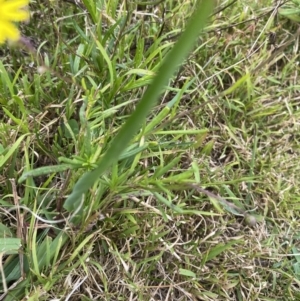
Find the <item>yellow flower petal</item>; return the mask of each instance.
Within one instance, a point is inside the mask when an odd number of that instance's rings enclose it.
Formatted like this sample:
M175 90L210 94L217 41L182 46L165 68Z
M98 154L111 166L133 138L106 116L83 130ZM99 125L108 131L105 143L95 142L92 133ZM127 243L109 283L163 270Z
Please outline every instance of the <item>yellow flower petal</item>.
M20 35L18 30L16 26L12 23L4 22L0 22L0 29L1 27L0 34L0 42L3 42L8 39L13 41L17 41L19 39Z
M20 34L17 27L16 28L15 22L19 21L23 21L29 19L29 12L24 9L29 3L29 0L0 0L0 17L1 15L0 24L0 44L5 42L7 40L11 40L15 41L20 38Z
M25 0L11 0L3 3L2 6L5 10L10 11L16 11L21 9L29 5L29 1ZM1 6L1 2L0 4Z
M24 21L28 19L29 19L29 12L23 11L17 11L13 12L7 12L3 14L2 15L2 19L4 19L10 21Z

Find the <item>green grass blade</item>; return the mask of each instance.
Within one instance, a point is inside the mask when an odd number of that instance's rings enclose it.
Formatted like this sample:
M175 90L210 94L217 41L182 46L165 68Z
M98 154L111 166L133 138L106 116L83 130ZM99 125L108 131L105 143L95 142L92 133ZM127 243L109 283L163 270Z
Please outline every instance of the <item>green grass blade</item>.
M15 143L11 146L6 154L0 157L0 170L3 166L13 154L17 149L23 140L28 134L23 134L25 135L20 136Z
M70 169L76 169L81 167L81 165L71 164L62 164L60 165L46 166L34 169L35 170L30 170L26 172L24 172L20 178L19 177L18 183L22 183L23 182L29 177L34 177L51 174L52 173L62 172L67 170Z
M82 1L84 5L89 13L94 23L97 24L98 19L97 16L96 2L92 0L84 0Z
M220 254L225 251L229 249L234 245L243 242L240 240L234 240L232 241L231 241L226 244L222 244L222 243L217 245L210 250L208 252L205 258L204 259L204 263L205 263L215 258Z

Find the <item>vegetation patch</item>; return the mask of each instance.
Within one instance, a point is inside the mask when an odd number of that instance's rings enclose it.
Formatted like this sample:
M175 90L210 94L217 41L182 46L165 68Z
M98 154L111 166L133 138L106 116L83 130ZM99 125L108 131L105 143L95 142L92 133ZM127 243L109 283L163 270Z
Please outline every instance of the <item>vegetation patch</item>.
M18 17L5 19L17 31L0 31L0 155L0 194L1 300L197 300L202 301L227 300L300 300L299 165L300 143L299 124L299 1L195 0L134 1L98 0L31 1L27 9L22 8L28 1L9 0L21 6ZM7 0L0 0L0 11L7 12ZM0 28L8 23L0 20ZM29 16L31 20L18 24Z

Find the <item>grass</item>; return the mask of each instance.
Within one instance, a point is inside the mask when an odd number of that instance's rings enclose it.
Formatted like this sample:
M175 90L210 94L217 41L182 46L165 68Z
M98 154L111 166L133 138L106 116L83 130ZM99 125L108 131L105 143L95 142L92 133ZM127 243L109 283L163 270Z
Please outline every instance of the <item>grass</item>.
M200 34L189 28L191 12L200 9L193 28L201 29L210 10L197 7L196 1L163 1L153 5L134 2L81 0L78 4L67 1L32 1L30 8L32 15L30 24L22 24L23 44L1 48L0 77L0 176L2 275L1 300L300 300L299 166L299 143L298 24L287 8L296 7L297 2L289 2L278 11L279 1L217 0L213 12ZM186 27L185 36L178 36ZM181 64L190 47L189 55Z

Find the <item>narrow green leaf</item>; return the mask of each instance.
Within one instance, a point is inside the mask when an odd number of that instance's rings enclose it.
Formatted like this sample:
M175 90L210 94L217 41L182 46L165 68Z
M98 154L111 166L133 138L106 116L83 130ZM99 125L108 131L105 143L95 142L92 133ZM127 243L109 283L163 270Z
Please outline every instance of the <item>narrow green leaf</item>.
M247 74L243 76L238 80L231 86L226 90L223 92L225 96L226 95L233 93L236 89L238 89L245 81L246 83L249 78L250 78L250 74L248 72Z
M182 214L186 215L190 215L207 216L220 216L220 214L212 212L206 211L202 211L190 209L186 210L183 210Z
M29 132L29 131L26 125L22 120L22 119L17 118L8 110L4 107L2 108L6 115L11 119L12 119L12 121L22 128L22 130L26 132L26 133Z
M76 169L81 167L81 165L67 164L60 164L62 165L46 166L42 167L32 170L28 171L23 173L21 177L19 178L18 183L22 183L23 182L29 177L35 177L48 174L60 172L70 169Z
M179 274L184 276L193 277L191 278L196 278L196 274L195 273L191 271L186 269L181 269L180 267L179 272Z
M1 60L0 63L0 74L2 83L6 84L5 85L5 89L9 88L9 90L11 98L14 94L14 87L11 79L10 76L6 70L6 69L3 64Z
M292 247L292 251L296 260L299 265L300 263L300 252L296 247Z
M204 263L211 260L215 258L220 254L225 251L229 249L235 244L237 244L241 242L240 240L233 240L226 244L219 244L208 251L206 256L204 260Z
M20 144L23 140L28 134L23 134L25 135L20 136L15 143L11 146L6 154L2 157L0 157L0 169L9 159L17 149L18 148Z
M115 78L115 74L113 68L112 62L109 57L105 49L97 39L96 41L97 47L105 60L107 64L109 70L110 76L110 87L112 88L114 84Z
M171 162L166 165L162 167L159 167L155 172L153 175L153 178L159 178L169 171L171 169L181 160L181 156L177 156L179 157L175 157Z
M159 193L153 192L153 194L157 199L159 201L167 206L174 211L178 213L182 213L181 214L185 211L184 210L174 204L170 201L165 198L161 195Z
M96 4L95 0L82 0L83 3L89 13L91 17L91 18L96 25L98 21L98 19L97 21L96 8Z
M143 150L147 149L148 145L148 143L145 144L141 146L138 146L138 144L131 145L134 147L129 146L131 147L126 148L122 154L120 155L119 160L125 159L129 157L131 157L142 152Z

